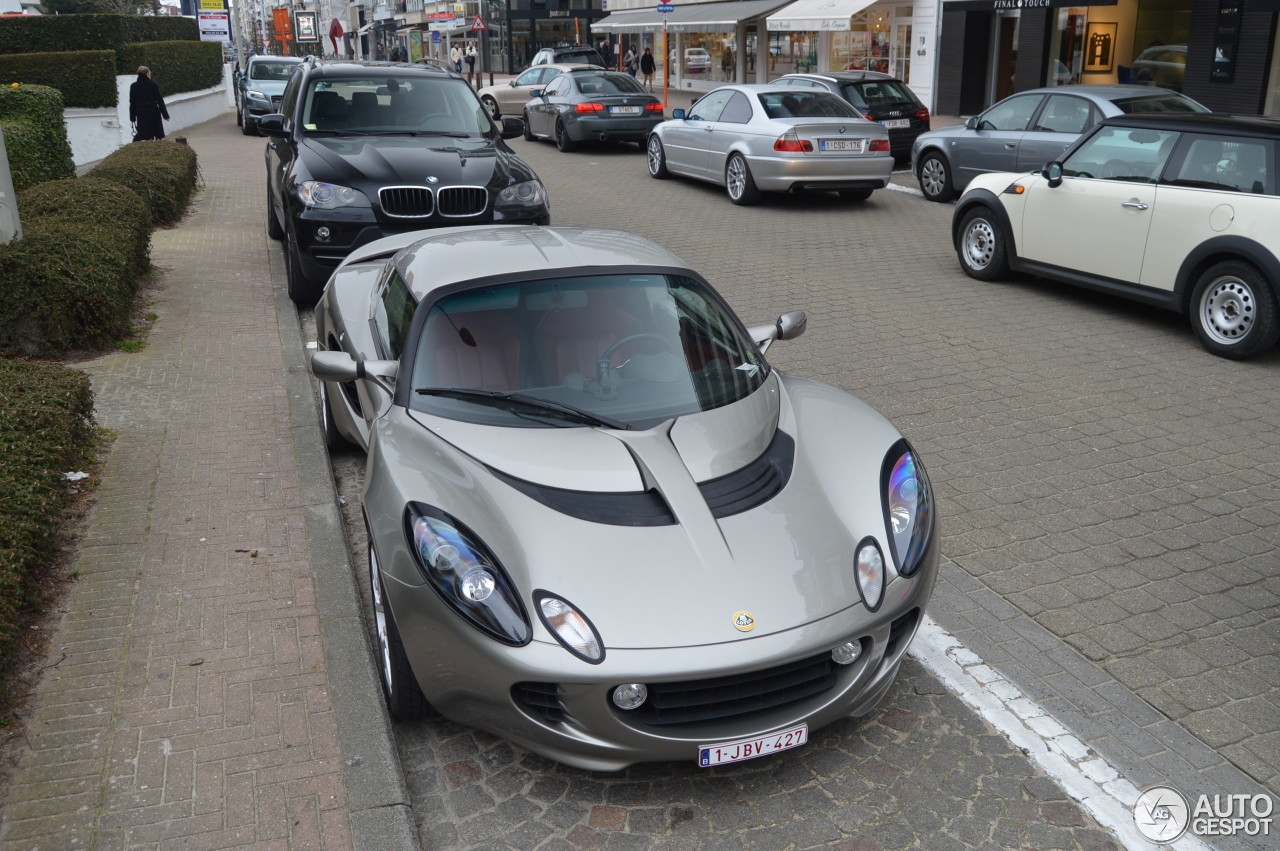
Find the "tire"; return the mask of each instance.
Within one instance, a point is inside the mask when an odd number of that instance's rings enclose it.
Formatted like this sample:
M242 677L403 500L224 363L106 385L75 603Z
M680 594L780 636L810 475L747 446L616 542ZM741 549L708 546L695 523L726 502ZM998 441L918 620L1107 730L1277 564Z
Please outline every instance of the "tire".
M873 194L873 189L861 189L859 190L841 190L837 193L841 199L850 202L862 202L868 200Z
M944 202L952 200L955 196L949 165L944 156L936 152L930 152L922 159L917 177L923 194L926 199L935 202Z
M1194 287L1190 304L1190 318L1192 326L1204 347L1213 354L1232 359L1248 358L1269 351L1280 338L1280 325L1275 288L1257 268L1247 262L1232 260L1217 263L1203 273Z
M318 300L322 287L317 286L308 279L302 268L300 253L296 242L296 238L292 232L286 232L284 242L287 289L290 298L299 308L312 308Z
M371 545L368 552L369 574L375 638L375 651L386 703L390 715L397 720L413 720L421 718L425 714L428 704L411 669L392 611L385 598L385 588L382 582L375 553Z
M243 115L241 107L237 105L236 115L237 119L237 126L243 128Z
M528 141L536 141L536 137L531 130L531 126L530 117L527 111L523 113L524 121L523 138Z
M561 152L571 152L577 147L577 143L569 137L567 129L561 120L557 119L554 130L554 136L557 147Z
M991 210L983 206L977 206L964 215L956 237L956 249L960 264L965 273L978 280L991 281L1004 277L1009 270L1006 236Z
M339 431L333 416L328 385L323 381L319 381L319 398L322 428L327 449L331 452L345 451L354 448L353 444L344 437Z
M275 215L273 207L270 200L270 190L268 186L267 192L268 196L266 211L266 229L268 237L273 240L280 240L284 236L284 232Z
M746 160L739 154L735 153L731 155L726 166L725 177L726 190L730 199L734 204L742 206L752 205L760 201L760 193L755 183Z
M252 121L250 116L241 114L240 124L243 135L250 136L255 136L259 135L257 131L256 126Z
M495 99L489 96L485 96L481 98L481 102L492 119L496 121L500 120L501 116L500 111Z
M646 147L648 170L651 176L656 179L665 179L670 176L665 159L665 152L661 140L655 135L650 135Z

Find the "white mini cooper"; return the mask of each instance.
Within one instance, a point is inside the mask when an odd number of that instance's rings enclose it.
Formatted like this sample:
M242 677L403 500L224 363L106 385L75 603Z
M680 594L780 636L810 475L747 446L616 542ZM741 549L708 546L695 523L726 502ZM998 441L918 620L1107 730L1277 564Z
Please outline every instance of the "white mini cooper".
M994 173L976 177L956 206L951 231L963 271L980 280L995 280L1014 270L1109 293L1189 315L1193 327L1207 350L1228 358L1244 359L1270 350L1280 337L1280 200L1277 183L1277 157L1280 153L1280 119L1197 114L1193 115L1131 115L1106 119L1074 145L1063 158L1029 174Z

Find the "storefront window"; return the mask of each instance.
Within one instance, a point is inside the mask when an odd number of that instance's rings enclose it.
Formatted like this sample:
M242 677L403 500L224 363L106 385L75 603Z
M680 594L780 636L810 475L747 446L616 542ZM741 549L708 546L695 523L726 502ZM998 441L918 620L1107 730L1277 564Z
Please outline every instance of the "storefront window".
M734 80L736 67L735 39L732 33L706 33L691 32L683 34L682 47L678 50L672 45L667 58L673 66L678 64L680 73L685 79L695 81L700 80L720 82Z
M868 70L891 74L905 80L909 77L910 68L913 6L880 6L852 15L851 28L848 32L833 32L828 60L830 70Z
M1141 0L1136 17L1132 65L1128 73L1131 82L1162 87L1181 92L1185 73L1187 41L1190 29L1191 7L1190 0Z
M1048 59L1049 66L1046 73L1046 85L1051 86L1073 84L1079 82L1084 60L1084 38L1087 13L1087 7L1058 8Z

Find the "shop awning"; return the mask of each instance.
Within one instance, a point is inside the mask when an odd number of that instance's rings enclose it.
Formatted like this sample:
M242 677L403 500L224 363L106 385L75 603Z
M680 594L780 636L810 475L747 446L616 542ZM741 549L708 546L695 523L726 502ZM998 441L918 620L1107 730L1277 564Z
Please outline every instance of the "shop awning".
M873 4L874 0L796 0L788 6L769 16L766 27L771 31L849 31L851 27L851 16Z
M727 2L687 3L677 3L673 12L664 16L651 7L646 9L615 12L592 24L592 31L631 32L659 30L665 25L669 30L702 32L733 31L740 22L759 17L782 7L788 0L727 0Z
M1050 8L1080 6L1116 6L1119 0L943 0L942 5L944 11L988 11L1019 10L1025 8ZM1250 0L1251 4L1257 0Z

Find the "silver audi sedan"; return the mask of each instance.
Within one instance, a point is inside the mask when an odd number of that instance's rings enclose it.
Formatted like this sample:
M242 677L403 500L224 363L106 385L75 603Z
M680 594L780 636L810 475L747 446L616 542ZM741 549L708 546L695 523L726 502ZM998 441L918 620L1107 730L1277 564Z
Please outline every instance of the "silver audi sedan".
M647 146L649 174L659 180L674 174L707 181L724 186L732 203L743 205L757 203L762 192L835 191L848 200L862 201L887 184L894 165L887 131L882 125L865 119L847 102L829 92L771 85L747 84L720 87L701 98L687 111L674 109L672 119L658 125L649 136Z
M615 230L480 225L403 234L355 250L333 274L315 313L319 348L310 365L322 388L322 419L331 448L347 441L368 452L363 503L380 674L392 716L410 719L432 706L449 719L486 730L554 760L593 770L616 770L641 761L691 760L704 767L734 763L805 745L813 731L838 719L871 712L889 688L925 611L939 566L936 500L918 454L892 424L864 403L836 388L779 372L763 356L772 343L797 337L807 324L800 311L748 328L699 274L670 252L641 237Z

